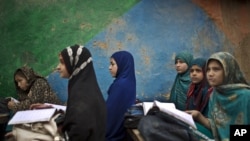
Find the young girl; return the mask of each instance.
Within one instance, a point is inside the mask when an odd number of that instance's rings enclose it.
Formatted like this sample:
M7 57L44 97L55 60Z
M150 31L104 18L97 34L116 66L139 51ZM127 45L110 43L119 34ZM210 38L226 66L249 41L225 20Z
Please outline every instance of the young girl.
M94 69L91 55L90 51L86 48L78 45L74 45L63 49L59 55L59 63L57 69L61 77L69 79L68 84L68 95L66 112L65 119L63 125L62 130L68 140L73 141L105 141L106 117L106 110L105 101L100 90L96 77Z
M210 95L212 91L212 87L210 87L206 78L206 60L203 58L197 58L192 61L190 71L190 77L192 82L187 93L186 110L197 110L201 112L206 118L208 114L208 103ZM213 138L211 131L210 131L203 126L196 122L196 125L199 131L205 134L207 137L212 138Z
M211 95L209 103L209 107L208 118L202 115L199 111L193 110L186 112L192 114L193 118L198 122L199 122L212 131L214 137L216 141L225 140L229 140L230 134L229 136L230 130L230 125L234 125L236 124L241 125L245 125L250 124L250 119L249 121L250 113L250 87L242 73L236 60L230 53L224 52L219 52L211 55L207 62L207 77L209 84L213 87L213 91Z
M207 116L208 108L208 102L212 89L209 85L206 78L205 65L206 67L206 59L202 58L197 58L192 61L190 71L190 77L192 82L187 93L186 110L197 110L201 112L204 116Z
M189 74L189 70L190 68L191 62L193 59L193 55L189 53L185 52L182 52L182 53L177 54L175 58L175 66L177 73L175 80L170 93L170 97L169 101L175 103L176 108L180 110L185 110L186 108L187 93L189 86L191 82Z
M44 77L40 76L33 71L33 69L26 66L19 68L15 71L14 76L14 81L16 88L18 99L19 102L15 102L14 100L9 101L8 104L8 108L12 110L14 112L23 110L27 110L29 109L31 104L40 103L44 103L61 104L61 102L57 96L53 91L46 79Z
M136 99L136 81L135 74L134 61L133 57L129 52L125 51L118 51L113 54L110 59L110 64L109 69L111 74L115 79L113 82L110 86L108 92L108 97L106 103L108 115L107 113L107 126L106 141L125 141L126 137L126 131L124 127L124 115L128 108L132 106L135 103Z

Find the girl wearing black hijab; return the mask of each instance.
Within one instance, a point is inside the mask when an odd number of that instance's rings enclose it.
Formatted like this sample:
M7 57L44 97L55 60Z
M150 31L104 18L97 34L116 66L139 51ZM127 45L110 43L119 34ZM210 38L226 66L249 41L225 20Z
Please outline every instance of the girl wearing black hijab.
M105 101L100 90L96 77L94 69L91 55L90 51L86 48L78 45L74 45L63 49L59 55L59 63L57 69L61 77L69 79L68 86L68 96L66 113L65 118L62 129L69 141L105 141L106 117L106 108Z

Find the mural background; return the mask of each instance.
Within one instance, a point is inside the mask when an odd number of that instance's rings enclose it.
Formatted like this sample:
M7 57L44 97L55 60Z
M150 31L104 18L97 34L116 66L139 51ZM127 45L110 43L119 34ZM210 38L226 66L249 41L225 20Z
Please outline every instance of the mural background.
M147 101L155 99L164 101L166 95L170 90L176 73L174 67L174 55L182 51L188 51L194 54L194 57L207 57L213 53L219 51L227 51L235 55L248 79L250 79L247 63L249 64L249 55L248 47L250 43L250 3L246 0L233 0L223 1L213 0L209 1L195 0L128 0L124 1L120 0L74 0L70 1L62 0L0 0L0 38L1 42L0 46L1 50L0 55L0 93L1 97L10 96L15 96L13 77L13 73L16 68L25 65L29 65L42 75L47 77L50 83L64 101L67 97L67 80L61 78L54 70L58 62L58 53L64 48L71 45L78 44L84 45L91 50L98 80L104 96L106 98L106 92L113 79L110 75L108 70L110 54L118 50L128 50L134 55L136 68L137 88L137 97L142 100Z

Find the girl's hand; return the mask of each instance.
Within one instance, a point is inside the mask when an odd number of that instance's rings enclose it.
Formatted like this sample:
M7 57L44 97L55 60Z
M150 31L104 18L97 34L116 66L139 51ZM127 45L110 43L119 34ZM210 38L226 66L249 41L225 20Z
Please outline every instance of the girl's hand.
M15 102L12 100L11 99L8 103L8 108L12 110L13 110L15 106Z
M201 113L199 111L195 110L189 110L185 111L186 113L191 114L194 120L198 120L201 115Z
M8 139L13 137L13 133L11 132L9 132L5 134L5 138Z
M32 104L30 105L30 109L44 109L53 108L53 106L51 105L39 103L35 103L37 104Z
M202 113L196 110L189 110L185 111L185 112L192 115L193 119L197 122L198 122L206 127L206 128L211 129L209 120L204 116L203 115Z

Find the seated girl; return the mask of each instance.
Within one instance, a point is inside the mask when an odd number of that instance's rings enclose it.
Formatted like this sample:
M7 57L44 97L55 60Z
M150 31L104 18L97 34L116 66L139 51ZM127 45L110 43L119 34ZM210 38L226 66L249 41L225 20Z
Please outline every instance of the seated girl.
M224 52L219 52L211 55L207 62L207 71L206 73L209 84L213 87L213 90L209 102L209 106L208 117L206 117L196 110L191 110L186 112L191 114L195 120L203 125L207 128L212 131L215 141L226 140L230 140L230 125L234 125L236 124L241 125L245 125L250 124L250 119L249 121L250 113L249 109L250 107L250 87L245 78L236 60L230 53Z
M187 93L186 110L197 110L201 112L204 116L207 116L208 108L208 102L212 89L209 85L206 78L205 65L206 67L206 59L202 58L197 58L192 61L190 71L190 77L192 82Z
M193 59L193 55L189 53L185 52L183 52L178 54L177 54L175 58L175 66L177 73L174 83L171 90L170 95L169 101L175 103L177 109L181 110L185 110L186 108L187 93L189 86L191 82L189 75L189 71L191 63L191 62Z
M186 108L186 110L197 110L201 112L205 117L207 117L208 111L208 103L210 95L212 91L212 87L210 87L206 78L206 74L205 70L206 66L206 59L202 58L197 58L192 61L190 71L190 77L192 82L189 88L187 95ZM199 131L203 133L210 138L213 138L211 131L210 131L203 126L196 122L196 125Z
M28 110L32 104L39 103L47 103L58 104L62 104L62 103L57 96L50 86L46 79L43 77L34 72L32 68L25 66L20 68L19 68L15 71L14 76L14 81L17 93L18 99L17 97L18 102L11 99L8 103L8 108L15 112L23 110Z

